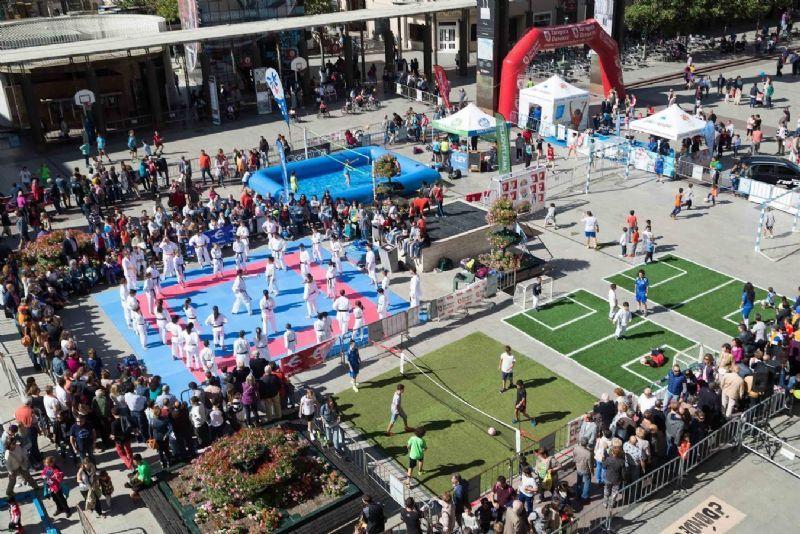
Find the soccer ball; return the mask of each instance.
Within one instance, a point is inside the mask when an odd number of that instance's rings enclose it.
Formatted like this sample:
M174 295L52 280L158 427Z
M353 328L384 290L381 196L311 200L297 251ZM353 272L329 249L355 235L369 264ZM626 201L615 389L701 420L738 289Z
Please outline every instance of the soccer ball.
M491 436L495 436L497 433L496 429L494 427L490 427L487 429L487 433Z

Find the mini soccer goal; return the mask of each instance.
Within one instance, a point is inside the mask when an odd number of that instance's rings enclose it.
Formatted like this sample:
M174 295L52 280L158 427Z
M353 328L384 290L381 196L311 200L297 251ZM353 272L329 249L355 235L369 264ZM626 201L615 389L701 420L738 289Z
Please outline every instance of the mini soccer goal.
M718 352L701 343L697 343L681 351L676 349L670 366L676 364L683 370L694 368L699 366L702 362L705 354L711 354L715 361L718 356Z
M772 262L777 262L794 255L800 251L800 243L798 243L798 221L800 217L800 193L795 191L788 191L782 187L752 182L750 192L750 201L756 200L760 202L759 217L756 231L755 252Z
M516 284L513 300L514 304L525 310L533 308L535 300L534 289L538 282L537 278L533 278ZM541 276L541 291L538 297L538 301L537 305L541 306L552 301L553 297L553 278L546 276Z

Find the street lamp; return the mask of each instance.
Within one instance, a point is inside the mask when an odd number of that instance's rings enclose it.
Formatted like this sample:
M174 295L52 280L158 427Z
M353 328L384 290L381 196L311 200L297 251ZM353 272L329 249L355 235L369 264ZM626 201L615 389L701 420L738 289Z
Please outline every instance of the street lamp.
M566 70L566 47L564 47L562 55L562 62L564 65L565 72ZM564 20L564 25L567 25L569 22L569 17L565 15Z

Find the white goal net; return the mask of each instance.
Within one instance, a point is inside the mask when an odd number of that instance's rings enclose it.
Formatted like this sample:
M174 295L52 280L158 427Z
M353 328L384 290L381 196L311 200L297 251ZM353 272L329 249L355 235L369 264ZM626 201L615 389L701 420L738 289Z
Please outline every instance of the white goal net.
M514 304L524 310L530 309L534 307L535 297L534 292L534 288L539 281L535 278L518 283L516 286L513 299ZM553 297L553 278L546 276L541 276L541 292L538 296L537 306L541 306L552 301Z

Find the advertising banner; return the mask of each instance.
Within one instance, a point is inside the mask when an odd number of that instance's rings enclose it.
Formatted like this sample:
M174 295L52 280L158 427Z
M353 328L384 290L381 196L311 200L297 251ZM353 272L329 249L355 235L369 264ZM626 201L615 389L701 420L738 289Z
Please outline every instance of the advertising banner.
M546 199L546 167L538 167L531 169L527 169L505 176L496 178L497 190L497 197L511 200L517 208L526 203L530 203L532 211L537 211L543 207Z
M216 79L215 75L209 75L208 80L211 117L213 125L221 125L221 116L219 104L219 96Z
M266 74L267 68L257 68L253 70L253 74L258 114L268 114L272 112L272 108L270 96L270 89L266 82Z
M449 318L454 316L458 313L462 312L471 307L479 305L483 300L483 294L487 284L487 279L482 279L452 293L440 298L435 301L436 311L436 316L438 320Z
M500 113L495 113L496 127L496 136L498 151L498 172L501 174L509 174L511 171L511 159L510 150L509 129L504 117Z
M303 349L292 355L286 356L279 361L280 370L287 376L291 376L298 373L312 368L323 363L328 355L335 342L335 339L330 339L317 345Z
M447 110L451 109L451 106L449 98L450 90L450 85L443 67L439 65L433 65L434 74L439 88L439 95L442 99Z
M278 74L273 68L268 68L265 73L265 82L269 88L276 103L277 103L285 121L289 126L289 117L282 83Z
M288 201L289 197L290 188L286 166L286 156L284 147L281 142L276 142L275 145L279 155L282 168L283 182L283 195L285 200Z

